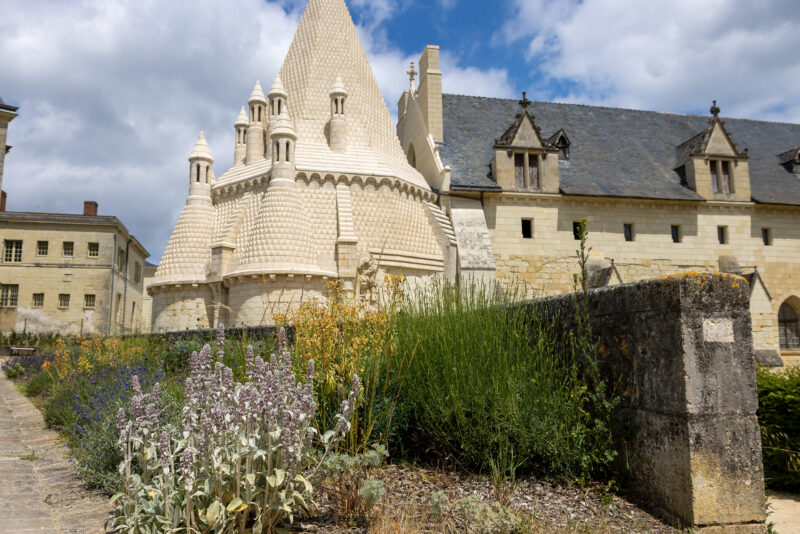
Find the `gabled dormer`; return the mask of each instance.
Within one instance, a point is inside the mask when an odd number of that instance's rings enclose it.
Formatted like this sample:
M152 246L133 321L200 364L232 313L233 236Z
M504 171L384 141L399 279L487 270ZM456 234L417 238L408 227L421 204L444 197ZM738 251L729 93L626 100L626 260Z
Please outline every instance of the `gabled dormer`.
M523 91L523 100L519 102L522 110L500 138L495 141L494 149L495 153L492 163L493 174L498 184L505 190L555 193L559 192L558 157L559 150L543 139L539 128L527 108L531 104Z
M747 202L751 201L749 168L747 149L740 152L719 116L720 110L714 101L710 111L712 115L707 128L677 147L677 170L684 178L686 185L707 200L742 201Z
M780 164L789 172L794 174L800 176L800 145L783 153L778 156Z
M558 157L559 161L570 161L569 151L570 141L566 133L563 129L559 129L557 132L547 139L547 143L554 148L558 150Z

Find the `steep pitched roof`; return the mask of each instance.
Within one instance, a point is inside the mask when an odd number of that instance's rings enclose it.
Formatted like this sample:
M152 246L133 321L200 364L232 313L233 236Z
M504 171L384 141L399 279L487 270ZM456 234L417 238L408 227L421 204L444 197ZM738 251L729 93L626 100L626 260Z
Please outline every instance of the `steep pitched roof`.
M532 102L528 107L546 139L561 128L570 133L570 159L559 163L562 193L570 194L702 201L701 197L681 183L676 152L677 147L708 128L708 117L570 104ZM444 142L439 149L443 164L452 166L451 183L454 189L500 189L490 175L494 142L520 111L519 101L445 94L443 98ZM800 205L800 180L778 163L778 154L798 145L800 138L800 124L779 123L725 118L726 130L740 149L749 148L752 198L757 202Z

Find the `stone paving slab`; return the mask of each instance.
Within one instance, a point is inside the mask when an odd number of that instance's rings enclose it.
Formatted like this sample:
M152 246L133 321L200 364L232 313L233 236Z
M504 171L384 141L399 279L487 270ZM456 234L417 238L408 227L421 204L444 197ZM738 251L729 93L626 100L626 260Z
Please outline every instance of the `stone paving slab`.
M104 523L111 509L105 496L84 489L74 466L66 457L66 448L61 444L57 433L46 428L40 411L18 392L11 381L0 374L0 534L100 534L105 532Z

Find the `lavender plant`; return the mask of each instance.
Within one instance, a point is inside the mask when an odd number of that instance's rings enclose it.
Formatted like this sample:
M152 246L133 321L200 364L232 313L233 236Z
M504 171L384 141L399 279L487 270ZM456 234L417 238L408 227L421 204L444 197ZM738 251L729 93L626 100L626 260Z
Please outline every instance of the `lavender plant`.
M217 334L217 362L209 345L192 355L186 389L182 431L159 424L158 384L152 393L143 393L137 382L132 400L130 419L121 410L117 419L120 432L119 446L125 460L119 465L124 484L123 492L112 499L117 507L109 526L118 532L230 532L277 533L286 519L292 522L295 514L312 506L312 486L307 477L318 469L334 446L347 434L360 384L355 374L349 397L343 403L336 428L319 437L313 425L316 408L313 387L313 362L309 362L305 384L298 382L292 371L291 353L286 349L285 331L281 331L278 352L267 362L255 355L252 345L247 349L245 381L234 381L233 371L223 363L224 331L221 326ZM311 455L316 435L324 450L322 457Z

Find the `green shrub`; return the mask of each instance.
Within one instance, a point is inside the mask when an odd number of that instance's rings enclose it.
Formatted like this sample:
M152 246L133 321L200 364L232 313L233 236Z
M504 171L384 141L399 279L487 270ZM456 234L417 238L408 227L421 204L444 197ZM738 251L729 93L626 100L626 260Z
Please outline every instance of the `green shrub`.
M22 392L26 397L36 397L41 395L53 384L51 373L43 372L39 372L27 379L21 386Z
M759 402L758 417L761 428L763 453L766 484L773 489L800 490L800 367L792 367L778 371L771 371L767 369L759 369L757 376Z
M502 465L511 477L515 471L548 475L582 476L614 458L613 451L595 449L607 445L608 428L585 411L592 392L585 382L578 365L580 344L563 338L554 321L536 307L519 305L516 291L504 292L496 286L478 287L440 286L412 297L397 318L398 353L407 357L408 372L404 379L401 399L409 430L404 447L422 453L434 452L470 470L489 471L491 465Z

